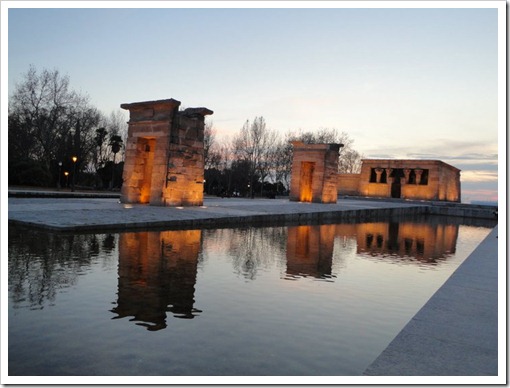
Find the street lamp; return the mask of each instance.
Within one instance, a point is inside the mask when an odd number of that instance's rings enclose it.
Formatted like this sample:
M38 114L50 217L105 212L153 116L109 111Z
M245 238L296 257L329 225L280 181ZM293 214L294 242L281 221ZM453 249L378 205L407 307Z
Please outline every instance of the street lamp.
M72 157L73 165L73 169L72 186L72 190L70 191L74 192L75 188L75 183L76 167L76 163L78 159L76 156L74 156Z
M58 163L59 168L58 173L57 185L57 189L60 189L61 187L60 179L61 175L61 171L62 163L60 160Z
M64 174L66 178L66 187L68 187L68 180L69 172L67 171L65 171Z

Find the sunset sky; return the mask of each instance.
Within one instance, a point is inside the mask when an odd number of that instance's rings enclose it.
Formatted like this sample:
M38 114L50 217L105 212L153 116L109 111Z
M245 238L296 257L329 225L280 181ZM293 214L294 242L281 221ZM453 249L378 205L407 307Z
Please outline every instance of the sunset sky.
M106 114L119 109L121 103L173 98L186 107L204 106L214 111L211 118L219 140L230 137L239 130L247 119L263 115L268 127L279 132L333 128L347 132L354 141L354 148L368 158L413 158L440 159L461 169L462 202L498 200L498 160L505 151L505 79L505 1L469 2L357 2L181 2L175 9L176 3L158 2L125 3L121 2L80 3L80 8L73 2L36 2L2 1L2 94L10 93L32 64L38 69L57 69L69 76L72 88L89 95L91 103ZM8 102L2 97L3 112Z

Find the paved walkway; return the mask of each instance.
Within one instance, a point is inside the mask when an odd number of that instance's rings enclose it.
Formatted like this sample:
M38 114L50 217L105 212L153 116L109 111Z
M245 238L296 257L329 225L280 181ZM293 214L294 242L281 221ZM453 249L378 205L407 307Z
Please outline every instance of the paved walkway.
M372 217L397 215L403 213L422 213L426 207L425 205L378 201L339 200L337 204L322 204L291 202L287 199L205 198L203 207L160 207L154 206L121 204L118 199L104 198L24 198L10 197L8 201L8 221L49 229L65 231L110 230L123 230L137 228L178 228L237 225L244 223L266 223L319 221L357 219L366 219Z
M498 351L503 358L506 353L506 338L500 338L498 349L498 227L496 227L411 320L382 353L367 369L363 374L369 376L496 376L498 372ZM506 383L506 364L502 362L499 383ZM503 324L500 332L504 337L505 329Z

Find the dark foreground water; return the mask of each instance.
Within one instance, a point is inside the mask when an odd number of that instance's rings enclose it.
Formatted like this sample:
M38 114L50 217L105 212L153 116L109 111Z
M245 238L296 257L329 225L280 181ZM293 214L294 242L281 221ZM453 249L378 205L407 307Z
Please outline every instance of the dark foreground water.
M9 375L161 375L250 375L259 376L290 375L359 376L487 234L493 225L468 225L457 219L428 218L354 224L251 227L232 229L138 232L134 233L62 235L9 227L8 288L8 365Z

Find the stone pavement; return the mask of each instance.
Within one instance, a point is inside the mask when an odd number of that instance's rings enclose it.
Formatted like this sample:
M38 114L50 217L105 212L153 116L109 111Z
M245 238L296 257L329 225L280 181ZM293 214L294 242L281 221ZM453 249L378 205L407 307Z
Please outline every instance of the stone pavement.
M506 352L506 338L500 338L498 347L498 227L496 226L492 231L402 330L383 352L367 369L363 374L369 376L498 376L498 349L503 358ZM501 361L499 373L503 378L499 383L505 383L506 364ZM505 328L501 327L500 335L505 336Z
M118 199L106 198L27 198L9 197L8 202L8 222L40 227L53 230L68 231L120 230L146 228L179 228L221 226L260 223L300 222L356 219L358 220L404 214L422 214L426 209L426 205L378 201L339 200L337 204L322 204L291 202L287 199L205 198L203 206L191 207L163 207L135 204L121 204Z

